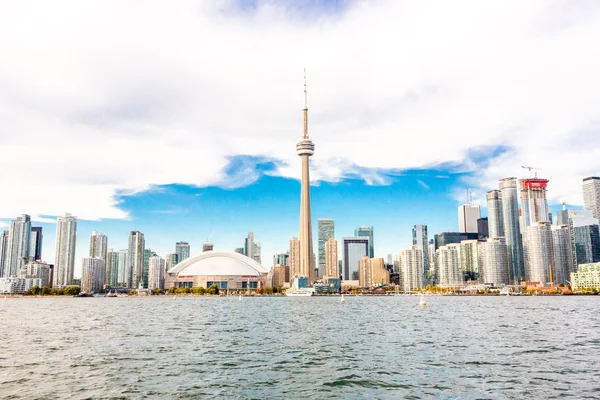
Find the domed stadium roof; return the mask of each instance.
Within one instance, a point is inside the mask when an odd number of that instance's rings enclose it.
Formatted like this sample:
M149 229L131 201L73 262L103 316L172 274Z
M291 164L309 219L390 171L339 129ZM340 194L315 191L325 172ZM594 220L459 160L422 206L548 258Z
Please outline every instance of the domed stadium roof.
M225 252L207 251L197 256L186 259L168 271L168 274L176 274L180 276L192 276L196 275L221 276L227 275L238 276L247 276L268 274L267 270L254 260L244 255L234 252Z

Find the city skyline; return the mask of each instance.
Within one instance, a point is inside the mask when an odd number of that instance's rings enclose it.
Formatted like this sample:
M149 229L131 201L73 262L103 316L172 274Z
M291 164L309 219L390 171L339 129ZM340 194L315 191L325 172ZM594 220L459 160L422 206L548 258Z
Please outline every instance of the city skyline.
M477 2L439 5L433 19L425 5L383 1L377 3L312 1L304 3L227 1L201 6L189 3L164 8L154 2L146 7L146 22L132 33L125 18L112 20L114 30L105 35L98 21L129 11L125 3L118 11L102 3L92 12L78 4L70 4L73 15L46 4L32 9L14 1L0 14L0 33L20 32L20 45L5 44L6 66L0 73L8 95L0 98L3 121L0 168L11 173L0 175L0 185L8 195L0 197L0 230L21 214L31 214L32 224L44 228L42 259L51 263L55 257L55 219L68 211L79 219L74 273L80 276L80 261L86 254L86 239L94 230L106 233L111 249L126 249L128 231L144 232L147 246L165 258L177 241L188 241L195 255L209 236L217 251L240 248L248 231L260 238L263 262L286 250L289 239L296 236L300 159L291 150L298 137L299 73L306 66L311 79L311 130L318 139L318 151L311 159L312 218L334 218L338 238L349 236L359 226L374 226L375 257L395 254L411 242L410 231L415 224L427 225L430 234L457 230L455 209L463 203L464 190L471 187L475 204L485 206L486 191L497 188L498 179L511 176L527 178L523 165L535 165L541 175L551 181L547 200L555 213L562 202L580 210L583 203L580 180L597 173L597 104L600 83L590 49L600 28L594 18L600 16L600 5L552 5L503 2L501 14ZM75 54L75 57L51 57L40 64L40 54ZM378 62L356 62L357 47L367 59ZM177 20L177 29L153 30ZM339 50L332 60L324 55L332 46ZM37 16L47 19L49 25L41 31ZM273 35L269 27L276 27L286 34ZM366 27L385 27L385 35ZM117 67L111 61L116 53L121 61ZM180 13L195 17L179 22ZM59 70L61 85L47 85L57 80ZM159 163L149 154L162 154ZM112 154L100 159L92 154ZM79 15L76 25L69 16ZM231 50L221 57L223 46Z

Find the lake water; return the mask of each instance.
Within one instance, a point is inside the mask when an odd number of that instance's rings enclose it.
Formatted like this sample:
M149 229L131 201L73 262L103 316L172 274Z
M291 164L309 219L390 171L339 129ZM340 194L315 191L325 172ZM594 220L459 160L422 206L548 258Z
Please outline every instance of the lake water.
M427 297L428 307L418 307L419 297L346 297L344 304L334 297L306 298L181 298L23 298L0 301L0 397L16 399L47 398L199 398L207 394L219 398L446 398L600 398L600 296L520 297Z

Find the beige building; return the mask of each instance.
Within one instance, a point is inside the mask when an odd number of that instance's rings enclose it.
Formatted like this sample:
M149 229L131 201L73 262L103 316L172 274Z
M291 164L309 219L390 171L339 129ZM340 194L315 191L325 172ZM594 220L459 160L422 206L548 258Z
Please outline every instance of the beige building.
M338 243L336 239L332 237L326 241L325 246L325 277L339 277L340 275L338 257Z
M28 278L37 278L41 279L41 287L51 287L51 269L49 264L45 262L41 261L31 261L24 265L21 269L19 273L19 278L25 279Z
M272 287L284 287L286 283L289 283L290 279L290 267L283 265L278 264L273 267L272 272Z
M424 274L423 257L423 251L419 246L413 245L405 249L401 250L399 263L400 267L400 272L404 291L410 291L423 288L423 278Z
M359 286L361 287L370 288L379 285L388 285L390 278L389 272L385 267L384 258L370 258L366 256L359 262L358 268L359 270Z
M298 238L294 237L290 242L289 254L290 274L290 278L301 276L300 271L300 242Z
M95 293L100 292L103 288L105 277L105 261L100 258L88 257L90 258L83 258L82 265L81 291L87 293Z
M578 267L578 272L573 272L570 274L571 278L572 288L573 290L590 289L595 289L600 290L600 263L589 263L587 264L580 264Z

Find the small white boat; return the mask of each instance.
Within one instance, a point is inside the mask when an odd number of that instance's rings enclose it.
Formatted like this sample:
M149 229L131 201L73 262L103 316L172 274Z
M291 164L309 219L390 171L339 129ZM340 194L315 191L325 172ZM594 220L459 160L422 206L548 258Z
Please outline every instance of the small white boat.
M177 296L175 295L174 294L173 299L176 299Z
M424 307L427 305L425 301L425 299L424 294L421 294L421 297L419 302L419 306Z
M340 300L341 303L345 302L345 299L343 294L342 293Z
M238 300L241 301L242 299L242 295L239 295L239 296Z

